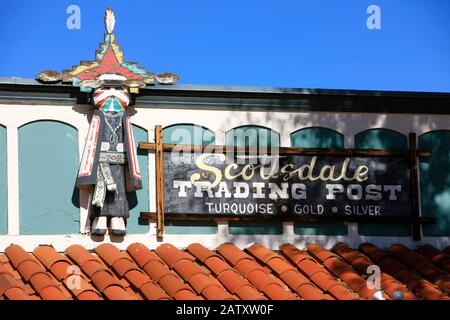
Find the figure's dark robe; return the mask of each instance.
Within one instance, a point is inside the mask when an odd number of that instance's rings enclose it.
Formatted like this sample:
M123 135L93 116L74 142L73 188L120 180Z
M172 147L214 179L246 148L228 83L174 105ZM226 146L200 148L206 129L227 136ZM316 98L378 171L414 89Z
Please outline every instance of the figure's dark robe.
M76 186L79 187L90 185L95 185L97 181L97 172L99 163L99 159L104 130L106 124L103 112L95 108L92 118L82 158L77 177ZM133 132L130 117L129 109L124 111L123 119L124 137L124 150L127 155L127 164L128 170L125 169L127 185L127 191L132 191L142 189L142 180L138 162Z

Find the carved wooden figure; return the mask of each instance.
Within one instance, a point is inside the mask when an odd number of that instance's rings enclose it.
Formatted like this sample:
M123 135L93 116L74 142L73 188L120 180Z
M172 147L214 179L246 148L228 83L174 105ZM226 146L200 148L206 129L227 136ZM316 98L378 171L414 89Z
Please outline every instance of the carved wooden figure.
M80 188L86 187L91 189L92 195L92 208L90 216L92 222L91 233L98 235L105 235L109 228L112 235L124 235L126 231L126 220L129 216L129 208L125 193L143 188L142 184L130 116L129 108L132 93L138 93L140 88L157 83L164 85L173 84L180 78L176 75L171 73L164 73L157 75L150 73L135 63L128 63L124 61L123 54L115 40L115 14L109 7L105 14L105 26L106 30L105 39L96 53L96 61L82 61L80 65L62 73L47 70L37 74L40 80L46 82L69 82L80 87L82 91L91 92L91 99L95 107L79 169L76 185Z

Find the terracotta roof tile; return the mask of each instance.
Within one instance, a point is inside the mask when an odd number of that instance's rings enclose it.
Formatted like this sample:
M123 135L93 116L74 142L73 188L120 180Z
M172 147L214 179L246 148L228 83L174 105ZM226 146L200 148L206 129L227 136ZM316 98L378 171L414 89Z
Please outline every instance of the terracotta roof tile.
M136 300L136 299L132 297L129 293L120 286L115 285L111 285L104 289L104 294L111 300Z
M139 270L138 266L129 258L121 258L117 260L116 260L112 266L111 267L122 277L126 276L125 275L133 270Z
M63 294L59 288L52 286L47 286L39 292L39 294L43 300L67 300L67 297Z
M431 261L442 268L448 272L450 272L450 255L444 252L442 252L434 247L430 245L422 245L424 246L419 246L418 251L420 253L426 257Z
M31 298L24 290L18 287L12 287L3 292L2 296L6 297L7 300L30 300Z
M252 259L245 253L237 248L234 244L230 243L225 243L221 245L220 245L217 250L220 254L220 255L224 257L228 260L232 266L236 265L240 260L245 259Z
M159 283L170 296L175 298L176 300L177 298L177 294L181 291L188 291L191 293L185 292L183 292L183 296L189 296L190 301L191 300L197 300L201 299L194 293L193 289L183 282L182 282L178 276L173 273L170 272L166 274L159 280Z
M410 267L414 268L422 274L442 291L446 293L450 293L450 275L446 271L441 269L426 258L418 253L413 251L406 247L402 245L394 245L390 247L389 252L395 257Z
M350 263L359 274L362 275L367 274L368 267L374 264L369 258L357 250L350 248L347 244L339 243L333 247L333 251L340 255L343 259ZM380 280L381 284L381 288L391 297L393 297L395 292L400 291L402 292L405 300L415 300L416 296L411 292L401 283L388 274L382 271Z
M266 248L260 244L256 243L246 249L251 253L259 260L264 263L276 273L282 281L303 298L307 299L315 300L326 299L322 291L310 282L310 280L304 276L292 265L281 256Z
M100 262L99 258L89 253L85 248L80 245L72 245L66 249L65 253L81 267L83 268L84 264L91 261L96 261Z
M192 286L197 293L202 295L209 300L232 299L232 296L221 286L217 280L213 277L203 268L193 261L195 258L191 255L188 254L169 244L163 244L156 249L156 252L164 261L168 265L173 269L186 281ZM212 286L217 287L214 289L205 290Z
M381 290L386 294L385 299L392 299L397 292L401 290L404 299L449 299L450 278L449 269L450 254L425 244L414 250L401 245L392 245L387 252L369 243L361 245L359 250L339 242L330 251L314 243L307 246L307 250L302 250L290 244L281 245L279 253L256 243L242 250L231 243L221 244L215 252L197 243L189 245L185 251L166 243L162 244L154 252L139 242L129 245L126 251L122 251L112 244L100 244L93 253L78 245L70 246L65 253L60 253L50 246L37 246L31 254L24 251L20 246L11 245L0 256L0 300L27 299L31 300L64 299L92 300L107 299L131 300L154 299L198 300L207 299L248 299L252 300L277 299L285 300L292 299L340 299L345 300L372 299L376 289L368 286L366 279L369 275L368 266L377 265L381 268Z
M78 275L73 274L68 276L64 281L65 286L69 289L76 298L80 300L102 300L101 296L95 288L82 277Z
M170 270L167 265L166 266L163 262L157 261L151 261L145 265L144 269L153 281L158 282L159 282L162 277L168 274L173 274Z
M219 255L199 244L193 244L187 247L188 251L199 260L203 262L206 267L208 267L226 289L231 293L236 295L240 298L246 300L255 300L266 299L258 290L239 274Z
M5 297L11 300L27 300L31 298L26 292L21 284L8 273L7 273L5 269L0 265L0 297Z
M202 262L204 262L209 258L213 257L217 257L221 259L219 255L211 251L200 244L196 243L193 243L187 247L187 251L195 257Z
M4 251L13 265L18 271L24 280L24 282L27 282L31 284L33 288L42 299L49 300L64 300L68 299L65 293L59 288L60 284L55 281L51 275L47 273L42 265L38 261L19 246L15 245L11 245Z
M155 251L158 256L171 268L174 268L174 265L178 262L182 260L186 260L190 261L194 260L192 257L185 252L182 251L172 245L168 244L161 244Z
M294 246L289 244L283 244L280 248L283 253L296 264L300 271L301 271L315 284L325 292L328 292L330 295L339 300L353 300L357 298L350 290L339 282L307 253L298 249Z
M65 256L60 254L51 246L39 246L33 251L33 255L48 269L52 269L51 268L55 263L60 262L66 262L70 264L70 262Z
M141 292L144 297L150 300L170 300L170 298L166 292L160 287L159 286L152 282L145 282L140 288L139 286L139 291ZM134 270L130 273L135 272Z
M442 299L446 300L450 299L449 297L436 288L429 282L421 278L401 262L395 259L385 252L371 244L364 244L361 248L366 254L378 264L379 264L382 269L406 285L411 290L415 292L419 296L425 299L430 300ZM400 247L396 247L397 251Z

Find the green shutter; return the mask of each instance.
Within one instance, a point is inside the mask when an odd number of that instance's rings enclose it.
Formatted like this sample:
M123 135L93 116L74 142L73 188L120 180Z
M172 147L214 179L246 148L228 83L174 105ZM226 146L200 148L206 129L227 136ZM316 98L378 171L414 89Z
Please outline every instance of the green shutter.
M19 129L19 168L20 234L31 235L71 234L79 233L80 213L79 209L78 190L75 186L78 168L78 147L77 130L66 124L53 121L38 121L25 125Z
M257 126L247 125L249 126L243 126L232 129L227 132L225 137L226 145L232 146L247 147L251 146L254 147L276 147L280 146L280 137L278 133L268 128ZM254 235L258 234L265 235L274 235L283 233L283 226L281 222L257 221L229 221L229 233L236 235L244 234L249 235Z
M371 129L358 133L355 137L355 148L366 149L391 149L406 150L408 147L408 140L406 136L398 132L388 129ZM409 225L364 223L359 223L358 229L360 235L383 236L411 236L411 228Z
M127 220L127 233L132 234L143 234L149 232L149 225L148 220L140 220L140 212L149 212L149 179L148 156L148 151L139 149L137 149L137 153L138 161L142 178L142 184L143 188L134 192L127 193L127 198L130 210L130 216ZM134 125L133 126L133 133L136 143L137 148L138 143L144 141L148 141L148 134L146 130Z
M344 148L344 140L343 135L331 129L318 127L313 127L309 128L305 128L297 131L291 134L291 146L294 147L317 148ZM294 222L294 233L300 235L347 235L347 226L343 223L328 223Z
M0 235L4 235L7 234L7 174L7 147L6 132L6 128L0 125Z
M187 144L200 145L213 144L215 141L215 136L213 132L200 126L192 124L176 124L163 129L163 143L172 144ZM165 222L165 234L217 234L217 223L214 221L187 221L179 221Z
M429 132L419 137L419 150L432 150L432 157L428 159L421 159L420 164L420 181L421 203L421 211L423 216L430 217L436 217L436 224L432 225L423 225L423 236L450 236L450 130L441 130Z

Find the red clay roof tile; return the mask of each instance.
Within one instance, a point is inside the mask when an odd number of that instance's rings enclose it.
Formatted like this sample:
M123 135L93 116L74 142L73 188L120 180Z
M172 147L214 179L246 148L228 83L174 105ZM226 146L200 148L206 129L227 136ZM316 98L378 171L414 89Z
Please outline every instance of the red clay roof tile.
M39 246L33 251L33 255L48 269L50 269L55 263L60 262L65 262L70 264L70 262L65 256L60 254L51 246L41 246L43 245Z
M136 300L136 298L132 297L129 293L120 286L114 285L112 285L108 287L102 292L111 300Z
M291 261L295 264L299 264L298 263L304 260L313 260L313 259L306 251L302 251L290 244L284 244L280 246L280 250L287 256L288 256Z
M81 269L90 277L91 277L97 272L100 270L105 269L103 264L99 261L95 259L85 262Z
M114 285L123 288L119 281L116 280L109 271L102 269L92 275L91 278L93 282L99 291L102 292L107 288Z
M142 287L145 284L151 282L151 281L148 276L144 274L141 270L132 270L128 272L127 272L125 276L130 283L138 289Z
M341 284L310 256L305 252L301 251L297 248L289 244L285 244L280 247L283 253L287 255L294 262L303 273L309 277L311 281L324 291L330 293L335 298L341 300L352 300L358 298L348 290L346 287Z
M18 246L12 245L6 249L6 254L0 254L0 299L73 299L86 300L109 299L175 299L179 300L226 299L347 299L358 299L358 294L363 299L372 299L376 289L367 285L368 267L375 264L381 268L381 287L389 300L398 291L402 291L405 300L417 299L414 293L425 299L449 299L448 292L450 285L448 270L449 255L428 245L420 246L416 252L402 245L392 245L388 252L368 243L360 246L360 250L354 249L343 243L336 244L331 252L316 244L307 245L308 251L302 250L290 244L282 245L280 254L256 243L243 250L230 243L220 245L216 252L197 243L189 245L185 251L168 244L162 244L153 252L139 242L129 245L126 251L122 251L112 244L101 244L95 251L98 256L77 245L69 247L63 255L50 246L38 246L31 255Z
M217 257L221 259L219 255L211 251L200 244L196 243L193 243L186 248L187 251L195 257L202 262L204 262L209 258L213 257Z
M139 267L144 268L145 264L151 261L162 261L155 253L151 251L144 245L140 243L134 243L130 245L129 245L127 249L128 254L132 257Z
M152 280L156 282L159 282L162 277L168 274L173 274L170 270L167 265L166 266L163 262L157 261L150 261L150 262L146 264L144 268L145 272L149 275Z
M228 270L233 270L233 268L226 263L223 259L223 258L215 256L209 256L204 262L204 263L216 276Z
M209 276L208 276L204 274L195 274L195 275L191 277L189 283L194 289L198 294L202 294L202 292L207 286L216 285Z
M101 300L101 296L95 288L82 277L79 275L74 274L68 276L64 281L65 286L79 299L82 300L86 299L91 300ZM92 293L79 297L86 292L92 292Z
M248 278L249 274L254 271L258 270L266 274L268 273L263 269L263 267L258 264L254 261L249 259L242 259L233 266L245 277Z
M158 282L161 286L170 296L174 297L178 291L185 290L191 291L194 297L195 295L193 289L191 289L188 285L181 281L179 277L172 273L169 273L160 278L159 282Z
M368 271L368 267L374 264L370 259L361 253L357 250L351 248L346 244L340 243L333 247L333 251L341 255L342 258L348 262L352 261L351 264L357 272L361 275L366 275ZM412 293L401 283L383 271L381 274L381 288L391 297L393 297L396 291L402 291L405 300L415 300L416 296Z
M123 258L116 260L112 266L111 266L122 278L127 273L133 270L139 270L138 266L128 258Z
M188 247L187 250L206 265L217 277L217 278L226 289L231 293L236 295L242 299L247 300L253 300L266 299L258 290L232 268L228 263L224 261L222 257L199 244L195 244Z
M45 273L45 272L41 265L39 265L36 261L32 260L26 260L19 265L18 270L20 274L21 274L25 281L29 281L31 277L37 274L42 272Z
M170 298L166 292L159 287L159 286L152 282L146 282L146 283L142 285L139 289L139 290L145 298L149 299L150 300L170 300ZM130 273L134 272L135 271L131 271Z
M176 292L173 297L174 297L175 300L205 300L202 297L195 294L190 290L186 290L184 289Z
M167 265L171 268L174 268L174 265L178 262L182 260L188 260L193 261L194 259L189 255L187 253L180 250L172 245L168 244L161 244L155 251L158 256L162 258Z
M202 274L207 275L208 273L198 265L195 263L191 261L187 260L182 260L178 262L177 262L174 269L175 269L180 276L186 281L190 281L190 279L194 276L198 274Z
M441 269L426 258L418 253L413 251L406 247L402 245L394 245L390 247L389 252L395 257L404 263L418 271L422 274L442 291L448 293L449 293L450 283L450 275L445 271Z
M21 264L26 261L35 261L34 258L19 246L13 244L8 247L5 250L6 255L13 266L17 269L20 265Z
M240 260L245 259L252 259L251 257L242 251L237 248L234 244L230 243L225 243L221 245L220 245L217 250L220 254L221 256L225 257L227 261L229 261L232 266L236 265Z
M420 253L442 268L448 272L450 272L450 255L444 252L442 252L434 247L430 245L422 245L424 246L419 246L418 251Z
M82 291L77 297L78 300L102 300L102 299L99 295L99 294L93 291Z
M16 300L15 296L16 297L20 300L25 300L30 299L29 295L24 290L22 285L8 273L0 273L0 299L4 296L12 300ZM1 270L1 266L0 264L0 268Z
M3 292L3 296L6 297L7 300L29 300L33 299L22 289L17 287L12 287Z
M62 292L59 288L52 286L47 286L39 292L39 294L43 300L68 300L67 298Z
M302 297L306 299L323 299L324 297L322 291L315 286L292 265L279 255L259 244L255 243L250 247L246 249L262 262L267 264L280 278L281 280Z
M384 257L388 256L388 253L385 252L381 250L377 247L370 243L365 243L360 245L360 250L364 253L371 258L372 261L376 262L380 260Z
M108 244L103 244L99 246L95 249L95 251L102 259L108 266L112 266L117 260L122 259L129 259L128 255L126 253L119 250L114 246L111 244L106 243Z

